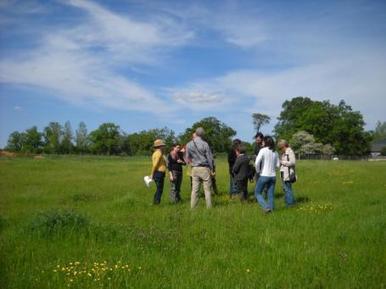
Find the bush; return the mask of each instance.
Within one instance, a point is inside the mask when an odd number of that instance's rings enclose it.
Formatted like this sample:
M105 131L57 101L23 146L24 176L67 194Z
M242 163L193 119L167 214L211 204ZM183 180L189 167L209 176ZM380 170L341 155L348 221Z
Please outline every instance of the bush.
M90 223L88 218L76 212L71 210L65 211L56 210L53 210L41 213L40 213L32 219L29 228L32 232L37 233L41 236L47 237L63 233L69 233L76 232L76 233L87 230L90 224Z
M386 146L381 149L381 154L382 156L386 156Z

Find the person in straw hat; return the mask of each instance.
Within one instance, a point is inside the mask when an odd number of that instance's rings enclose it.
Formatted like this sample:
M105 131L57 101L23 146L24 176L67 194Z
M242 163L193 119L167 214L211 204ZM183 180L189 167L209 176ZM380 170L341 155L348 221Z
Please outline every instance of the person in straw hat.
M164 155L164 151L165 145L164 141L160 139L156 139L154 142L154 152L152 155L152 166L151 177L155 182L156 186L156 190L154 196L153 204L159 204L161 200L162 195L164 186L164 182L166 169L166 163Z

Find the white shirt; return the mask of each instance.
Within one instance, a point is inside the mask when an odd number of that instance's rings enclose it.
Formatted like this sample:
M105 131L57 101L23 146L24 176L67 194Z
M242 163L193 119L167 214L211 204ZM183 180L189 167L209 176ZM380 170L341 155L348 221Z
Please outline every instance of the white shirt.
M260 150L255 162L256 172L261 174L260 175L260 176L273 177L277 176L275 171L277 167L278 169L280 165L279 158L277 152L274 152L267 147L265 147Z

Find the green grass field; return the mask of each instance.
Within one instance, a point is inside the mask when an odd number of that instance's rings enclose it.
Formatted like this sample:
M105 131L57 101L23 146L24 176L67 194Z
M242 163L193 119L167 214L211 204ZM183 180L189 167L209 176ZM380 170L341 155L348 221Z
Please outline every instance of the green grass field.
M221 195L214 197L214 208L207 211L203 197L197 209L190 210L189 178L183 179L183 204L175 205L169 203L169 185L167 181L161 206L151 206L154 188L146 189L142 177L150 171L150 158L57 157L38 160L28 158L0 159L0 288L56 288L250 288L386 288L386 225L385 212L386 190L386 162L298 161L299 181L293 186L299 202L297 207L285 209L280 183L276 187L276 211L265 216L251 197L254 185L249 186L251 202L244 204L227 198L227 165L225 159L217 159L217 180Z

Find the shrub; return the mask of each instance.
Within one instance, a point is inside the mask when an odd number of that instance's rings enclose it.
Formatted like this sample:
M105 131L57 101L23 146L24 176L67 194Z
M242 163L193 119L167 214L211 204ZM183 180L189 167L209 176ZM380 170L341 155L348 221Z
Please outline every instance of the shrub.
M31 222L29 227L32 232L37 233L41 236L46 237L55 235L63 233L70 233L74 232L76 233L87 230L90 224L89 219L86 217L72 210L51 210L46 212L40 213L33 218Z

